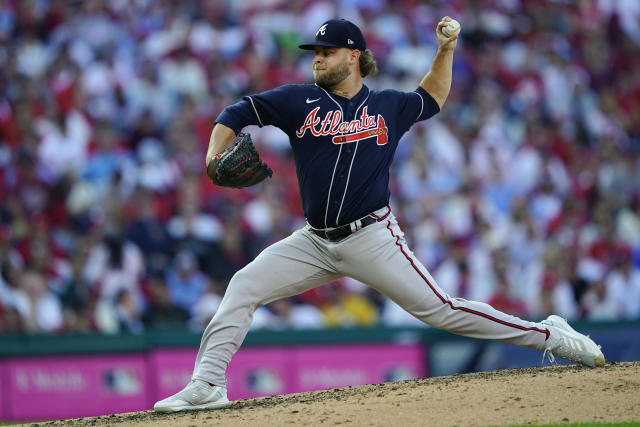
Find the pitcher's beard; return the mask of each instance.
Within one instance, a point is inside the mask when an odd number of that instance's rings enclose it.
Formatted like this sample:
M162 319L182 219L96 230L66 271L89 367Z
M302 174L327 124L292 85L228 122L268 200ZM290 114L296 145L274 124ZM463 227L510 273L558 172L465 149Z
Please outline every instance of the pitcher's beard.
M320 75L314 73L314 80L317 85L326 89L330 89L340 83L349 76L349 70L347 64L343 64L341 67L332 72L325 72Z

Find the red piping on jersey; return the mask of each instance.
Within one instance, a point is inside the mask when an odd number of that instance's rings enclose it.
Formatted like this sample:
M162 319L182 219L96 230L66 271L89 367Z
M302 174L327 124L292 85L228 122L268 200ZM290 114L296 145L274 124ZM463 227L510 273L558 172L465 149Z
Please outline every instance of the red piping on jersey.
M507 326L526 331L530 331L530 330L544 333L546 337L545 340L549 338L551 332L547 329L543 330L535 327L525 327L504 321L484 313L464 307L454 306L451 300L446 299L438 293L436 289L428 279L416 266L413 260L405 251L399 241L400 237L395 235L391 227L391 223L389 220L386 228L387 228L396 240L395 244L398 246L403 254L410 263L414 269L422 278L436 296L440 299L443 304L447 304L454 310L460 310L468 312Z

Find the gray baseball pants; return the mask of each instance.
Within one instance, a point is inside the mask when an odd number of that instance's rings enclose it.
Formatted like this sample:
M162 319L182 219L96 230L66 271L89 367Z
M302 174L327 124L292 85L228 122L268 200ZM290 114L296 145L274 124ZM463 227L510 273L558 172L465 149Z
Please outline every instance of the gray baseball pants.
M286 238L268 247L254 260L234 275L218 310L204 331L195 364L193 378L226 387L225 373L230 360L242 343L251 325L253 313L257 307L279 299L295 295L345 276L349 276L375 289L394 301L413 316L434 327L467 337L498 340L537 350L543 350L549 331L544 325L524 320L501 312L484 303L451 297L439 288L427 270L407 247L404 235L388 207L374 212L379 221L357 231L339 242L329 242L311 232L309 226L299 229Z

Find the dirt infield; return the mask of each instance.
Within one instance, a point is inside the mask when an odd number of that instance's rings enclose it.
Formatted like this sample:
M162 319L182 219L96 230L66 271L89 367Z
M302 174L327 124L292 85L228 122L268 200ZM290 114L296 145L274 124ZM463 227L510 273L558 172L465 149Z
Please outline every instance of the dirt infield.
M156 414L151 411L33 424L45 426L92 426L96 425L157 426L282 426L359 425L376 426L480 426L534 423L605 422L640 421L640 362L608 363L604 368L584 368L573 365L508 370L378 384L237 401L225 409L182 414Z

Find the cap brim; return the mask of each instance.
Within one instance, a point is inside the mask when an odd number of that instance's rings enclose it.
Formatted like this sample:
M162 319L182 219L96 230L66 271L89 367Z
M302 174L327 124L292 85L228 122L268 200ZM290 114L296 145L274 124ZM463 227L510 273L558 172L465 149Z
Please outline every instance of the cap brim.
M317 46L342 48L347 46L345 46L334 43L322 41L315 41L314 39L314 41L299 45L298 47L301 49L308 50L312 50Z

